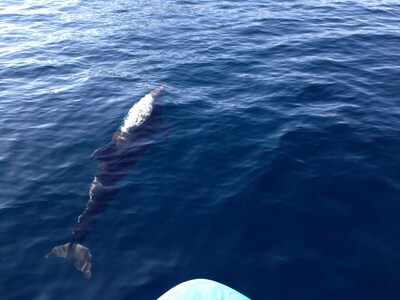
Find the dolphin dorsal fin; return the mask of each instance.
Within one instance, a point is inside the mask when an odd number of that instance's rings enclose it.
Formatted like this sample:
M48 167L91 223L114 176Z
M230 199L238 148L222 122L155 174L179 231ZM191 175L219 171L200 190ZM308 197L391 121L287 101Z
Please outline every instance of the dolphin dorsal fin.
M117 150L117 141L113 141L101 147L94 151L90 158L92 159L96 159L101 160L106 157L110 156L113 152L113 151Z

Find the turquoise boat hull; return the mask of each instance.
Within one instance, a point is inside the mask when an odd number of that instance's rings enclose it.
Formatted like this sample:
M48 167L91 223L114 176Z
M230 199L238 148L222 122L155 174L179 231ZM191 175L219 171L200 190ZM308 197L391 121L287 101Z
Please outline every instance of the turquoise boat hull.
M188 281L184 282L174 287L161 296L158 300L223 300L251 300L245 296L231 288L222 284L211 280L203 279L195 279Z

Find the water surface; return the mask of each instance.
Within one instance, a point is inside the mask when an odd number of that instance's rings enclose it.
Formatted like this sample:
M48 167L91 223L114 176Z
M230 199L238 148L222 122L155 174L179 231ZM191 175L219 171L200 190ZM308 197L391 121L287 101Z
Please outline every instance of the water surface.
M5 1L0 3L0 219L0 294L2 299L155 299L174 285L193 278L206 278L222 282L255 299L398 299L400 294L400 138L400 21L399 1L159 1L82 1ZM96 163L89 159L92 152L107 142L131 106L160 82L170 87L164 98L164 119L169 129L167 136L156 136L150 149L119 186L120 191L107 210L102 214L85 242L93 254L93 277L89 282L67 262L59 260L46 261L43 257L53 246L68 242L73 225L85 206Z

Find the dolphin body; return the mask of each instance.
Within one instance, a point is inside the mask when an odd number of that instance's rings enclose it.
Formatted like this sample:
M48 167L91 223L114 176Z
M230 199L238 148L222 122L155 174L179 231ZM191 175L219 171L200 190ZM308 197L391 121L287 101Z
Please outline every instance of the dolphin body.
M97 215L104 211L110 201L117 192L116 183L121 180L138 161L140 157L147 149L153 135L160 130L162 108L157 101L165 86L160 86L147 94L132 106L118 130L113 134L111 142L96 150L91 157L100 160L91 185L89 193L89 199L85 209L79 217L77 222L73 228L71 241L67 244L55 247L44 257L47 258L56 256L75 260L75 268L82 272L88 280L91 276L91 261L92 257L88 248L82 245L82 243L89 232L91 227L96 221Z

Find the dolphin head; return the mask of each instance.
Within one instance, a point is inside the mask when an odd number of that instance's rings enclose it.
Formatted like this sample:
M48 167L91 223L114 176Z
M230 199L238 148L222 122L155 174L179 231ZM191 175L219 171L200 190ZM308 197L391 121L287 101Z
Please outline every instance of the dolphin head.
M153 90L149 93L153 98L154 100L158 98L161 94L162 92L166 87L164 85L160 85L159 87Z

